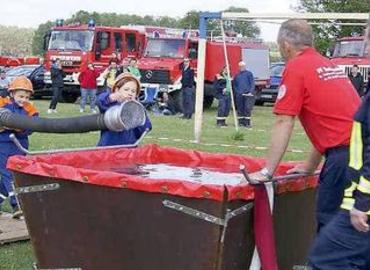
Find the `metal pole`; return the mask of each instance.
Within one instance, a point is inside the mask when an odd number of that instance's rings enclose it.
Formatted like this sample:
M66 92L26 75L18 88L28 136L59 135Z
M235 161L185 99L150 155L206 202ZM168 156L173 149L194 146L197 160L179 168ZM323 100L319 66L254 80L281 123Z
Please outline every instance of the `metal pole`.
M262 20L260 19L277 20L299 19L312 20L350 20L359 21L368 20L368 13L248 13L240 12L242 13L234 12L222 12L222 19L232 20L249 19L255 19Z
M232 107L233 111L234 123L236 131L238 131L238 123L236 111L235 106L233 91L231 80L231 76L230 67L228 59L226 43L225 36L225 34L222 20L220 20L221 33L223 41L223 45L225 61L226 65L227 73L227 79L230 87L230 91Z

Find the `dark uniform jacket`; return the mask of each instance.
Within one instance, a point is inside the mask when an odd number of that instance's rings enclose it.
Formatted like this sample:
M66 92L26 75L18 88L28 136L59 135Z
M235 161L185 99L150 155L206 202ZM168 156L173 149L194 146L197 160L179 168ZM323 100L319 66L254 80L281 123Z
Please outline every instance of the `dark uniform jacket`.
M358 72L356 76L354 76L351 74L349 74L349 77L353 85L357 91L359 95L359 96L363 96L364 92L364 81L363 76L359 73Z
M236 75L233 81L233 88L235 91L235 93L241 94L245 94L249 93L254 94L255 90L255 85L253 73L247 70L243 70Z
M189 67L190 68L184 69L182 71L182 76L181 80L182 88L190 88L194 86L194 70Z
M66 76L63 70L60 69L54 65L51 68L50 73L51 71L51 76L52 86L57 87L63 87L63 78Z
M346 188L343 201L341 208L348 210L351 210L353 206L357 209L370 215L370 96L368 92L365 96L364 100L354 117L354 121L351 135L350 150L350 158L348 172L348 176L351 181L351 185Z

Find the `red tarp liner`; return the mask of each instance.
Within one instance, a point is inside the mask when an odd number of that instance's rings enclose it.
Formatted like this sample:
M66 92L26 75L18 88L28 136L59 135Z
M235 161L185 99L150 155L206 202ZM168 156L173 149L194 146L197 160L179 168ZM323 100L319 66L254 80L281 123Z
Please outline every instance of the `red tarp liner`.
M245 199L250 200L254 198L254 188L246 183L235 185L214 185L167 179L157 179L153 180L134 175L102 170L104 164L118 165L123 164L147 164L165 163L175 166L210 169L226 173L238 173L240 164L245 165L248 172L254 172L261 169L264 165L264 160L241 155L208 153L167 147L160 147L156 145L147 145L132 149L123 148L115 149L99 149L93 150L29 156L15 156L10 158L7 165L10 170L16 171L28 174L57 178L68 181L73 181L119 188L126 188L134 190L159 193L166 193L185 197L213 199L219 201L223 201L225 191L227 191L227 200ZM306 177L284 182L278 184L276 193L281 193L289 191L299 191L317 186L317 177ZM282 175L297 163L291 162L286 162L279 166L276 175Z
M254 218L253 229L254 227L255 242L258 252L260 258L261 264L263 270L276 270L278 269L274 231L273 224L273 220L270 208L269 200L267 192L265 187L266 186L262 185L255 188L254 210L253 211Z

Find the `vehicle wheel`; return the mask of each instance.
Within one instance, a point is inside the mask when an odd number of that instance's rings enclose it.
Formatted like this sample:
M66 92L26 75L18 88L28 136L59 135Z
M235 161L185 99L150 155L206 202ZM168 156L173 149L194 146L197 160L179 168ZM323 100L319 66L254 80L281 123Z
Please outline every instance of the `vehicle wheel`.
M73 103L77 100L77 96L74 95L69 93L65 93L63 94L62 95L62 102L67 103Z
M41 99L42 98L42 94L40 94L34 93L32 96L33 99Z
M205 110L206 109L207 109L211 107L213 102L214 98L213 96L204 96L203 106Z
M256 100L255 103L255 105L259 106L263 106L264 104L264 102L259 100Z

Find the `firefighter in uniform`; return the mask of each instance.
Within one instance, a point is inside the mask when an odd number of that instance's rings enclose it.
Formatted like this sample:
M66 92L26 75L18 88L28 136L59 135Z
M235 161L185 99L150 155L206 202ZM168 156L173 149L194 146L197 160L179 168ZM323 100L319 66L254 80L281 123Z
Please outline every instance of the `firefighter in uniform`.
M29 130L16 130L5 127L0 127L0 205L9 196L9 201L13 211L13 218L19 218L22 213L18 205L13 189L13 181L11 172L6 167L8 158L14 155L24 155L12 141L10 140L9 135L13 133L24 148L28 149L28 137L32 132ZM15 114L26 115L32 117L38 117L37 109L28 101L33 91L32 83L25 76L21 76L15 78L10 84L8 89L9 97L5 98L0 97L0 107L9 110Z
M231 83L227 75L227 70L226 66L224 66L220 74L217 74L214 82L215 96L218 100L218 105L217 118L216 116L217 122L217 127L225 127L227 126L226 122L226 118L228 117L230 111L231 105Z
M238 115L239 126L250 127L251 125L251 114L255 101L255 95L254 97L255 90L255 86L254 77L252 73L246 69L246 65L242 60L239 64L240 71L235 77L233 81L237 111Z
M347 177L350 181L345 190L340 212L331 221L320 233L315 240L314 244L309 256L309 262L313 269L361 269L365 270L370 269L370 166L370 93L367 92L361 105L354 117L351 136L349 164L347 172ZM368 24L366 33L367 43L370 43L370 25ZM370 47L367 48L370 54Z
M309 157L305 162L288 171L288 173L298 172L308 174L313 173L321 161L323 155L325 158L325 162L321 171L317 193L316 217L318 231L330 221L335 214L339 211L345 187L348 182L346 175L348 160L348 151L353 117L360 104L360 99L352 84L345 73L328 59L319 54L313 47L313 34L311 26L305 21L295 19L284 22L279 30L278 41L280 51L286 62L286 65L274 110L276 117L272 132L271 140L265 167L260 171L250 175L251 179L265 181L271 177L275 171L287 148L294 126L295 118L298 117L312 145Z
M351 181L348 185L345 191L343 200L340 211L326 227L324 227L316 239L309 258L310 263L313 269L361 269L365 270L370 269L370 197L370 94L367 93L361 106L354 118L351 137L349 166L347 176Z
M194 108L194 71L190 66L190 60L187 58L185 58L183 63L182 76L181 80L182 88L181 87L182 95L183 114L182 118L185 119L191 119Z

